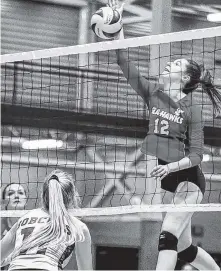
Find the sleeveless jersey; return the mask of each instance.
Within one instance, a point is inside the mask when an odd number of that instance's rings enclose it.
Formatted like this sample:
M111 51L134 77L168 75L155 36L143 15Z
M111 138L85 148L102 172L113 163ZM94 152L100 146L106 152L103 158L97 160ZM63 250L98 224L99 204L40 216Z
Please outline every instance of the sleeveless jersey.
M64 242L56 246L50 246L50 242L46 249L39 249L38 247L32 248L26 251L21 253L13 259L10 264L9 271L15 269L29 269L33 268L43 269L51 271L55 271L63 268L68 262L74 249L75 245L67 246ZM41 209L36 209L29 212L24 216L18 220L17 228L16 233L15 247L20 247L23 241L29 236L34 233L39 233L40 236L42 231L46 226L46 224L50 219L49 215ZM69 234L68 225L66 225L67 232L67 239Z
M178 161L187 156L189 157L192 163L192 166L199 164L202 158L203 152L203 126L202 111L200 105L194 104L190 93L178 102L174 102L167 94L160 90L155 90L149 97L148 102L147 100L150 113L149 120L149 131L142 145L141 150L143 153L153 155L162 160L168 163Z

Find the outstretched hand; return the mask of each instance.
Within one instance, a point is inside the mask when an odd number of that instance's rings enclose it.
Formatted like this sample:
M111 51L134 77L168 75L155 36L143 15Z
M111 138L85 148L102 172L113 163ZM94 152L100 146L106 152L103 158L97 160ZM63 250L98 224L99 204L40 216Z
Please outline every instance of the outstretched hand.
M118 11L122 19L122 17L123 9L125 4L124 1L121 5L121 2L120 4L118 0L108 0L108 6L112 8L113 9ZM123 26L122 28L118 35L117 34L115 38L114 38L115 40L124 39Z
M168 165L157 165L159 166L155 166L151 172L151 174L150 172L151 177L160 177L160 181L161 180L169 174L169 169Z
M112 8L112 9L116 9L122 16L123 10L123 8L125 4L124 1L121 5L118 0L108 0L108 6Z

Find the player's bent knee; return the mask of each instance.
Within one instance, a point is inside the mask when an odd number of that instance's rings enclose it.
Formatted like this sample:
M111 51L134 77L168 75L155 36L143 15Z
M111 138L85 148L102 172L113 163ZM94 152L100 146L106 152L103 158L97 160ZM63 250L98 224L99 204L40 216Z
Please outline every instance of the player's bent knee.
M173 250L177 251L177 247L178 241L177 237L170 233L171 232L163 231L160 235L159 240L159 244L158 249L159 251L166 250Z
M179 259L189 263L193 262L195 260L198 250L199 249L195 246L191 244L188 248L178 253L178 257Z

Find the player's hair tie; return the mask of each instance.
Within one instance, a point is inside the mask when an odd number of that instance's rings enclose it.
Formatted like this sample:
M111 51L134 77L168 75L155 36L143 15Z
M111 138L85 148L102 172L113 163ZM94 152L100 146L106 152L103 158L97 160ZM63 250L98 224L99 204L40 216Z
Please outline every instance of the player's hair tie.
M53 179L57 180L58 182L59 180L59 179L56 175L52 175L49 180L49 181Z

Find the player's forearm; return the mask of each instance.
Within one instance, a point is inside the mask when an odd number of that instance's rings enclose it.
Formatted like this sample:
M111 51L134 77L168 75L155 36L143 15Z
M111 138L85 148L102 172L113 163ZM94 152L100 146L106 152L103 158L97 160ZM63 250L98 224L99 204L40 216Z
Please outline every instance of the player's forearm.
M143 98L147 104L150 96L150 92L154 89L156 85L151 83L146 79L142 76L137 68L129 59L127 54L124 49L118 49L117 51L116 49L117 58L117 62L121 69L124 75L128 82L131 86L137 93L137 94Z
M123 40L124 38L124 33L123 28L122 28L118 35L113 39L118 40Z
M169 172L174 172L189 168L191 168L193 166L190 159L188 157L184 157L184 158L176 162L169 163L168 166Z
M139 95L143 98L145 99L147 95L146 95L145 91L146 92L143 88L143 84L142 80L145 80L141 75L140 73L136 67L129 59L127 54L124 49L118 49L117 51L116 49L117 61L117 62L121 69L125 77L128 81L131 86L137 93ZM123 28L122 28L118 36L115 37L116 40L122 40L124 39L124 35Z

